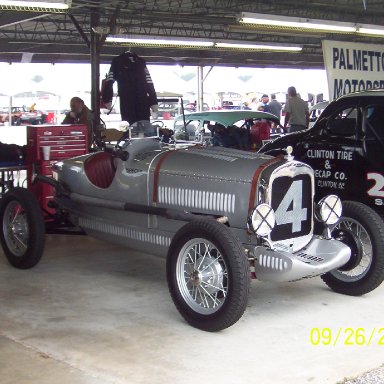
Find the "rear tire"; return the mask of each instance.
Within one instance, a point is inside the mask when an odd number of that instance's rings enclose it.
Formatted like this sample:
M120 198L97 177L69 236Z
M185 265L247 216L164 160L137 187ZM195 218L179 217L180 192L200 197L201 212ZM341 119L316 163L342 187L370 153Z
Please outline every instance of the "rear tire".
M384 227L383 222L379 215L369 207L359 202L345 201L343 204L343 213L341 219L332 229L332 236L346 244L351 248L351 259L342 267L337 270L330 271L321 277L330 288L339 293L356 296L362 295L371 291L378 287L384 279Z
M250 280L247 258L240 243L226 226L213 220L197 220L187 224L177 232L168 251L167 264L167 279L170 293L176 307L188 323L199 329L212 332L222 330L232 325L240 319L244 312L248 301Z
M0 200L0 218L1 222L0 241L6 256L11 265L20 269L26 269L34 267L39 261L43 253L45 241L45 228L44 221L41 209L34 195L26 189L17 187L9 190Z

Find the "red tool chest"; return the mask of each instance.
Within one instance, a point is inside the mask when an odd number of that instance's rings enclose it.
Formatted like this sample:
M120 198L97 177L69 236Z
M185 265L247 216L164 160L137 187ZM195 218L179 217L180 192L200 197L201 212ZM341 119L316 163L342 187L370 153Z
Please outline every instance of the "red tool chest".
M64 159L81 155L88 153L88 130L86 125L50 125L35 126L27 126L27 176L28 188L34 193L41 205L42 209L48 213L53 213L52 209L48 207L48 201L53 198L53 187L47 184L40 183L32 185L32 174L39 173L45 176L52 177L52 171L51 166L56 162ZM42 150L44 146L50 146L50 160L44 160Z

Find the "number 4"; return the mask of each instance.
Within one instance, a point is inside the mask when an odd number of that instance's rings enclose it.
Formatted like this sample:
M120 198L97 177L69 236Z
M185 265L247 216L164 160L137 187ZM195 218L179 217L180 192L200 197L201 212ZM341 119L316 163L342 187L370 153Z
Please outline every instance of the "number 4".
M307 208L302 208L302 191L303 187L302 184L302 180L295 180L291 185L289 189L275 212L276 221L277 225L292 224L292 232L301 232L302 222L307 220ZM288 209L291 207L292 205L292 209Z

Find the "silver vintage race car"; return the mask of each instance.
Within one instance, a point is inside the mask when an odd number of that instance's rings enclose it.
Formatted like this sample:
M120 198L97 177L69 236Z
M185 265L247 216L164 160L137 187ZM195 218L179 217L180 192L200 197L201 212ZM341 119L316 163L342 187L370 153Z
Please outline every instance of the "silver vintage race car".
M331 237L331 228L339 220L342 210L340 199L333 195L327 196L314 206L314 173L312 168L288 155L284 157L274 157L222 147L164 145L156 138L130 139L126 137L111 150L93 153L59 162L54 165L54 179L38 176L37 180L55 186L56 194L51 206L55 207L57 223L69 223L93 236L138 250L166 257L168 286L173 300L181 315L193 326L208 331L217 331L233 325L242 315L247 305L250 276L266 281L285 282L321 275L326 284L336 291L353 295L363 294L376 288L383 279L383 273L374 262L364 283L344 280L343 267L357 260L351 260L351 249L342 242ZM43 251L45 229L41 210L28 190L14 187L0 199L1 228L0 239L6 255L11 264L19 268L30 268L38 262Z

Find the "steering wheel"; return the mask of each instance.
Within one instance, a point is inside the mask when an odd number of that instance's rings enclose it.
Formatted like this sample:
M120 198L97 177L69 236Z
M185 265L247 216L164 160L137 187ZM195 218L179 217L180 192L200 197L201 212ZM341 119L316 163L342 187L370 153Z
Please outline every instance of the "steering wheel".
M127 151L120 147L120 143L124 141L129 138L129 130L127 130L121 137L117 142L115 145L104 145L103 148L104 151L112 154L113 157L118 158L119 158L124 161L127 161L129 157L129 153Z
M120 138L117 142L115 146L116 151L119 147L120 143L125 141L129 138L130 134L130 129L127 129Z
M163 128L164 126L164 122L160 120L156 120L150 123L153 125L159 125L160 128Z

